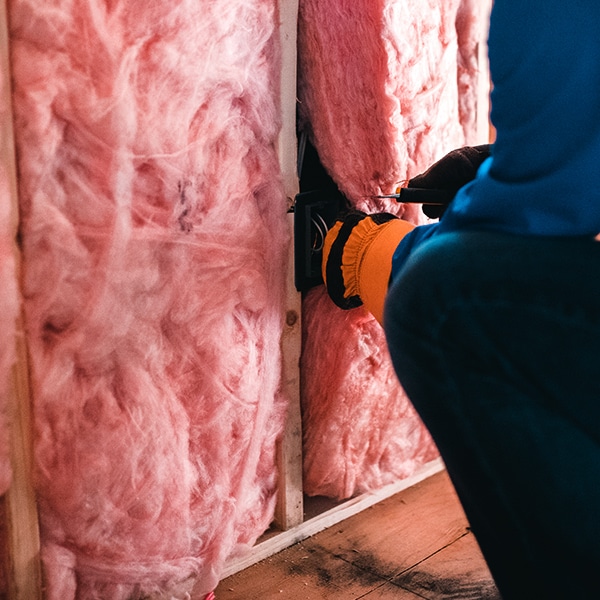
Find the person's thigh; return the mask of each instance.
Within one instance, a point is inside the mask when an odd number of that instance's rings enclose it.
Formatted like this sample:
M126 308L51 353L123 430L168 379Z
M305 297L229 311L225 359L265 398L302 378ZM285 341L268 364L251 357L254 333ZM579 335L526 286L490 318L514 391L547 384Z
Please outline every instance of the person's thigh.
M594 566L600 563L600 396L600 244L584 240L528 238L486 233L464 233L444 235L425 244L397 277L388 294L384 324L391 356L401 383L436 441L491 569L505 598L564 597L568 589L580 598L593 597Z

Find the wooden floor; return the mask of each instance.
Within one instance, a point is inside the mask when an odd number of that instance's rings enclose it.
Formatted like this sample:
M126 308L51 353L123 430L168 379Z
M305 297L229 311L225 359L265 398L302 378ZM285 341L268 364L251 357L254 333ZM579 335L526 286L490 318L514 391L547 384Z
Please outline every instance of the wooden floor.
M217 600L386 600L449 599L472 600L500 600L498 593L446 473L442 471L420 483L247 569L222 580L215 593Z

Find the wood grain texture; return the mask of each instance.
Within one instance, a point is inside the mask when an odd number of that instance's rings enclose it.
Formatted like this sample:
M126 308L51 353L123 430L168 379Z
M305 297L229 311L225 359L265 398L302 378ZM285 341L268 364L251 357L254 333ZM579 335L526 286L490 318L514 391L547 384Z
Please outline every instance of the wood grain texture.
M422 598L433 600L449 599L474 600L500 600L499 594L480 551L479 547L472 533L468 532L449 546L441 549L430 557L392 580L394 585L413 592Z
M6 556L6 589L11 600L35 600L42 597L41 582L40 546L37 506L32 483L33 457L31 398L29 383L28 351L26 347L23 318L19 317L16 324L16 362L12 368L11 384L7 399L7 409L10 425L10 457L12 472L12 482L2 502L3 518L6 530L7 548L3 552ZM12 117L12 105L10 83L10 61L8 16L6 2L0 2L0 71L7 79L0 87L2 98L0 106L7 108L0 116L0 167L8 177L10 197L1 200L10 202L10 217L14 235L14 250L17 279L20 279L21 265L20 251L16 244L19 219L16 158Z
M320 542L337 555L359 566L367 566L371 563L376 564L383 576L391 577L423 560L438 550L457 540L467 532L468 523L445 471L393 497L387 499L359 514L325 531L319 536Z
M447 474L443 471L323 531L223 580L216 590L217 600L267 600L274 599L297 600L358 600L407 600L424 599L500 600L497 591Z
M288 271L285 286L285 314L281 342L282 364L282 392L288 400L288 409L285 432L277 447L277 465L279 480L277 504L274 517L275 524L280 530L285 531L301 524L303 519L302 463L302 429L300 407L300 373L299 366L301 350L301 295L294 289L293 215L289 213ZM297 169L296 106L297 25L298 0L284 0L278 3L281 56L280 100L282 124L278 139L278 155L287 208L291 206L299 189Z

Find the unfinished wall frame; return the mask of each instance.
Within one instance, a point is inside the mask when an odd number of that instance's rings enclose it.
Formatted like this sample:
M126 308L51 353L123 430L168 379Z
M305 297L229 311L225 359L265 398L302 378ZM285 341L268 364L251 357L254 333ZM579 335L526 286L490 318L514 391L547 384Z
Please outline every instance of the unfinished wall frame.
M273 526L246 555L230 560L222 576L227 577L361 511L378 502L411 486L443 469L443 462L438 459L426 465L411 477L340 503L333 503L316 514L308 515L304 505L302 483L302 426L300 408L300 363L302 327L301 294L295 290L293 267L293 216L290 212L288 219L290 236L283 330L281 342L282 362L282 387L288 401L287 427L278 447L279 493ZM13 371L12 388L9 399L12 420L11 441L11 458L14 472L13 483L6 495L3 504L6 516L10 562L7 573L10 598L16 600L34 600L42 597L38 519L32 481L32 433L27 351L21 321L17 325L17 363ZM282 127L278 142L278 153L288 209L298 191L296 119L296 84L298 0L279 0L278 9L281 50L281 93ZM0 161L10 175L11 187L10 198L15 240L18 226L17 180L12 124L8 114L0 124L2 137ZM481 40L478 57L480 69L477 104L477 122L482 142L489 140L489 78L485 40ZM3 72L10 73L6 1L0 4L0 50ZM6 106L10 106L10 89L6 84L2 89ZM19 265L19 253L15 241L15 256Z
M410 487L444 469L443 460L437 459L423 466L413 476L339 503L332 502L321 511L311 515L304 505L302 489L302 427L300 407L300 377L298 366L301 350L301 296L294 287L293 260L293 242L288 252L290 256L286 295L287 300L286 313L287 317L282 342L284 388L289 402L288 423L279 450L278 462L280 486L275 519L272 530L266 533L246 555L230 560L222 576L226 577L238 572L379 502ZM279 139L279 158L288 205L292 206L294 196L298 190L296 120L296 80L298 0L279 0L280 36L282 51L281 76L281 100L283 124ZM490 80L487 53L487 39L481 39L477 49L478 73L476 123L479 143L487 143L493 137L489 119L489 100ZM290 233L293 224L290 218Z

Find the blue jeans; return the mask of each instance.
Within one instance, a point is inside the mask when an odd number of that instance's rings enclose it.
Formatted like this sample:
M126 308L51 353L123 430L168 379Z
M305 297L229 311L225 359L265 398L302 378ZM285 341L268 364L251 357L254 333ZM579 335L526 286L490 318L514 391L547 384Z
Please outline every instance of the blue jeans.
M447 233L422 244L399 273L388 293L384 322L389 348L398 377L438 446L475 535L504 600L600 599L600 243L588 239L525 237L485 232Z

